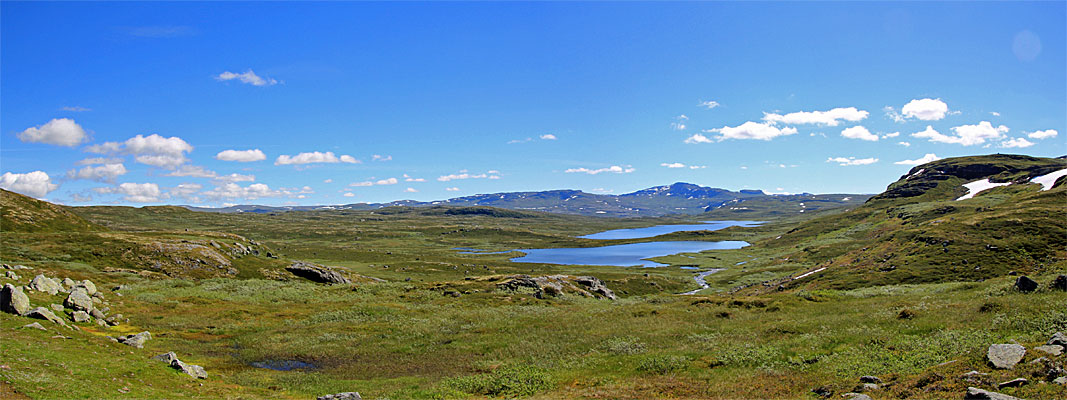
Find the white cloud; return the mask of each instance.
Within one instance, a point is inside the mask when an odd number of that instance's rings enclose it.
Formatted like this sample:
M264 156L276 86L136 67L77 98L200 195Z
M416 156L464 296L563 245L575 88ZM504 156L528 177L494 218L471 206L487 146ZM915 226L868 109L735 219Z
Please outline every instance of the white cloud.
M998 117L1002 115L998 112L989 112L992 116L996 116Z
M626 173L633 173L636 169L629 166L625 167L614 165L609 167L597 169L579 168L574 168L565 170L565 173L584 173L592 175L603 173L615 173L619 174Z
M390 155L386 155L384 156L376 154L372 156L372 161L379 161L383 162L392 160L392 156Z
M113 142L104 142L104 143L87 146L84 150L87 152L99 154L107 154L116 153L120 151L122 147L121 143Z
M120 158L113 158L97 157L89 158L78 161L75 165L87 165L108 164L112 164L121 163L124 161Z
M58 118L50 121L40 126L28 128L17 134L18 139L24 142L42 143L62 146L73 147L89 139L88 138L85 130L72 119L64 118Z
M405 192L411 193L415 193L419 191L413 188L410 187L405 189Z
M902 118L913 118L926 121L937 120L942 120L949 111L947 104L939 99L923 98L925 99L913 99L901 108Z
M87 112L92 110L89 108L78 106L65 106L61 108L61 110L71 112Z
M360 162L353 157L348 155L343 155L338 157L332 152L321 152L316 151L312 152L306 152L300 153L294 156L286 155L282 155L278 156L274 164L277 165L299 165L317 163L336 163L340 162L349 163L356 163Z
M1055 129L1048 129L1046 130L1036 131L1028 133L1027 132L1027 136L1032 139L1043 139L1055 137L1059 134Z
M689 169L703 169L707 167L703 165L702 165L691 165L690 164Z
M783 115L772 113L765 113L763 120L771 123L798 124L816 124L826 126L838 126L842 120L846 121L855 122L865 119L870 114L866 111L862 111L854 107L848 107L846 108L835 108L827 111L795 112Z
M167 169L173 169L186 162L187 160L184 156L164 155L141 155L134 158L137 162L144 164Z
M685 130L687 126L683 123L677 122L672 122L670 125L673 130L679 130L677 131Z
M255 175L245 175L234 173L231 174L219 176L214 179L217 182L223 183L244 182L251 182L255 181Z
M773 125L773 122L763 123L748 121L736 127L725 126L722 128L711 129L706 132L716 132L721 134L717 138L719 141L727 139L743 139L770 140L776 137L781 136L796 134L797 130L792 127L779 128ZM695 135L686 140L686 143L706 143L711 141L701 135Z
M852 127L846 128L841 132L841 136L852 139L858 139L868 141L876 141L880 138L877 135L873 134L866 128L862 126L854 126Z
M664 167L671 168L684 168L687 166L685 165L686 164L674 162L676 163L661 163L660 165Z
M86 179L105 182L113 182L116 177L126 174L127 170L122 163L114 163L95 166L90 165L76 171L72 170L68 172L68 176L72 179Z
M388 178L386 179L379 180L375 182L375 185L391 185L399 183L397 178Z
M437 181L445 182L454 180L473 179L500 179L500 176L494 175L500 172L495 170L480 174L471 174L463 170L458 174L454 174L444 175L437 178Z
M252 149L250 150L225 150L218 153L215 157L216 159L224 161L247 162L261 161L266 159L265 153L258 149Z
M891 106L885 106L883 109L887 118L889 118L898 123L903 123L908 120L904 117Z
M354 187L366 187L373 186L375 182L369 181L364 181L362 182L356 182L349 184L349 186Z
M322 182L329 184L327 183L332 183L333 181L333 179L326 179Z
M354 187L366 187L378 185L393 185L399 183L399 180L396 178L388 178L375 181L369 181L355 182L350 184L349 186Z
M452 191L452 192L456 191L460 191L461 190L457 187L449 187L444 189L447 191Z
M37 198L42 198L60 186L52 183L48 174L42 171L33 171L25 174L19 174L7 172L0 176L0 188Z
M941 158L932 153L927 153L922 157L918 159L912 160L905 160L894 162L894 164L901 165L919 165L924 164L935 161L940 160Z
M517 139L508 141L507 144L513 144L524 143L529 142L533 140L531 137L528 137L524 139Z
M124 196L123 199L128 202L143 203L158 202L163 196L157 184L153 183L123 183L115 187L94 188L93 190L102 194L119 194Z
M198 203L200 199L196 195L203 187L202 185L194 183L183 183L171 188L167 192L167 196L181 198L191 202Z
M213 178L218 175L213 171L208 170L201 166L183 165L179 168L164 176L181 177Z
M345 197L355 197L355 194L351 192L347 192L342 195Z
M545 140L557 140L557 137L553 134L544 134L540 136L540 139Z
M712 109L717 107L721 105L717 101L709 100L707 101L701 101L698 105L698 106L703 107L707 109Z
M218 186L208 191L203 192L203 195L214 200L229 200L240 199L251 200L259 198L280 196L282 193L278 191L270 189L266 184L258 183L251 184L245 188L234 183L227 183Z
M279 83L277 80L270 78L264 78L257 75L250 69L245 72L240 74L228 71L221 73L215 77L216 80L223 81L227 81L236 79L243 83L250 84L256 86L270 86Z
M685 140L684 143L690 144L703 143L712 143L713 141L705 136L701 134L694 134Z
M983 121L976 125L964 125L951 128L955 134L952 136L941 134L929 126L924 131L912 134L911 137L926 138L933 142L959 144L968 146L985 143L987 139L998 139L1004 137L1004 133L1008 132L1009 128L1003 125L994 128L989 121Z
M1005 148L1024 148L1033 146L1035 143L1029 141L1024 138L1014 138L1005 141L1000 144L1000 147Z
M173 169L186 162L185 154L192 151L194 147L178 137L165 138L157 134L145 136L139 134L121 143L115 142L108 142L87 147L85 151L104 154L121 152L134 155L136 161L148 165L169 169Z
M910 142L902 141L900 142L899 142L896 144L906 147L910 147L911 145L911 143Z
M848 166L867 165L872 164L877 162L879 160L876 158L871 158L857 159L854 157L836 157L834 158L828 158L827 162L834 162L839 163L840 166Z
M889 138L894 138L900 136L900 132L891 132L893 133L889 133L882 135L883 140L884 139Z

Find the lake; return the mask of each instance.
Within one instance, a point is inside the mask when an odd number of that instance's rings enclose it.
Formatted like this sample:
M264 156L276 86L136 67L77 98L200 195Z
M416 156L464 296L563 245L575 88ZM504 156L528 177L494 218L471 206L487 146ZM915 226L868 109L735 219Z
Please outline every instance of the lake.
M517 250L526 255L510 259L512 262L575 265L598 265L621 266L660 267L667 265L647 260L649 258L685 253L709 250L720 250L737 249L750 245L743 241L720 241L716 242L698 241L665 241L582 248L524 249Z
M612 239L632 239L653 237L670 233L686 231L712 231L719 230L734 226L745 227L752 227L760 225L764 221L704 221L700 224L690 224L660 225L642 228L609 230L579 237L581 238L607 240Z

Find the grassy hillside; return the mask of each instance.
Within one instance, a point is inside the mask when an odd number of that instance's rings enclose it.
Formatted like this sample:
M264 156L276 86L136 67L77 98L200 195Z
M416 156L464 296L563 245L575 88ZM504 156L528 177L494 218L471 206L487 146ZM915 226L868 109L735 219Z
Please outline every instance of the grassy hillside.
M101 228L70 212L67 208L31 198L20 194L0 189L0 231L5 232L70 232L99 231Z

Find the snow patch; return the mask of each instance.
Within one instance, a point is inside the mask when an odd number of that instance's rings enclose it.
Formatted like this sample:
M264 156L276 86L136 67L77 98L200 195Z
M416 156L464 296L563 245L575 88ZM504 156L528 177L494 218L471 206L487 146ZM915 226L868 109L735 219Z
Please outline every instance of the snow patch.
M1032 183L1037 183L1042 185L1041 191L1050 190L1058 179L1063 176L1067 176L1067 169L1064 169L1047 174L1033 178L1029 181Z
M793 279L793 280L797 280L822 271L826 269L827 269L827 267L823 267L803 274L794 278Z
M962 185L970 191L967 194L955 200L958 201L973 198L977 194L983 191L996 187L1009 185L1011 182L997 183L991 183L988 178L981 180L972 182Z

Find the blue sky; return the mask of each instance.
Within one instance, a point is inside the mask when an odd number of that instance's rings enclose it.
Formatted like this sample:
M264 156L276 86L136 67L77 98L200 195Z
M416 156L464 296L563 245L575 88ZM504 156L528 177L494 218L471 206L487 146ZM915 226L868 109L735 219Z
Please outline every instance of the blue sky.
M405 199L430 200L482 193L569 188L616 194L679 181L730 189L762 189L769 192L876 193L911 168L901 161L1001 152L1046 156L1067 155L1067 10L1064 2L795 3L2 3L0 12L0 186L64 204L274 204L335 204Z

